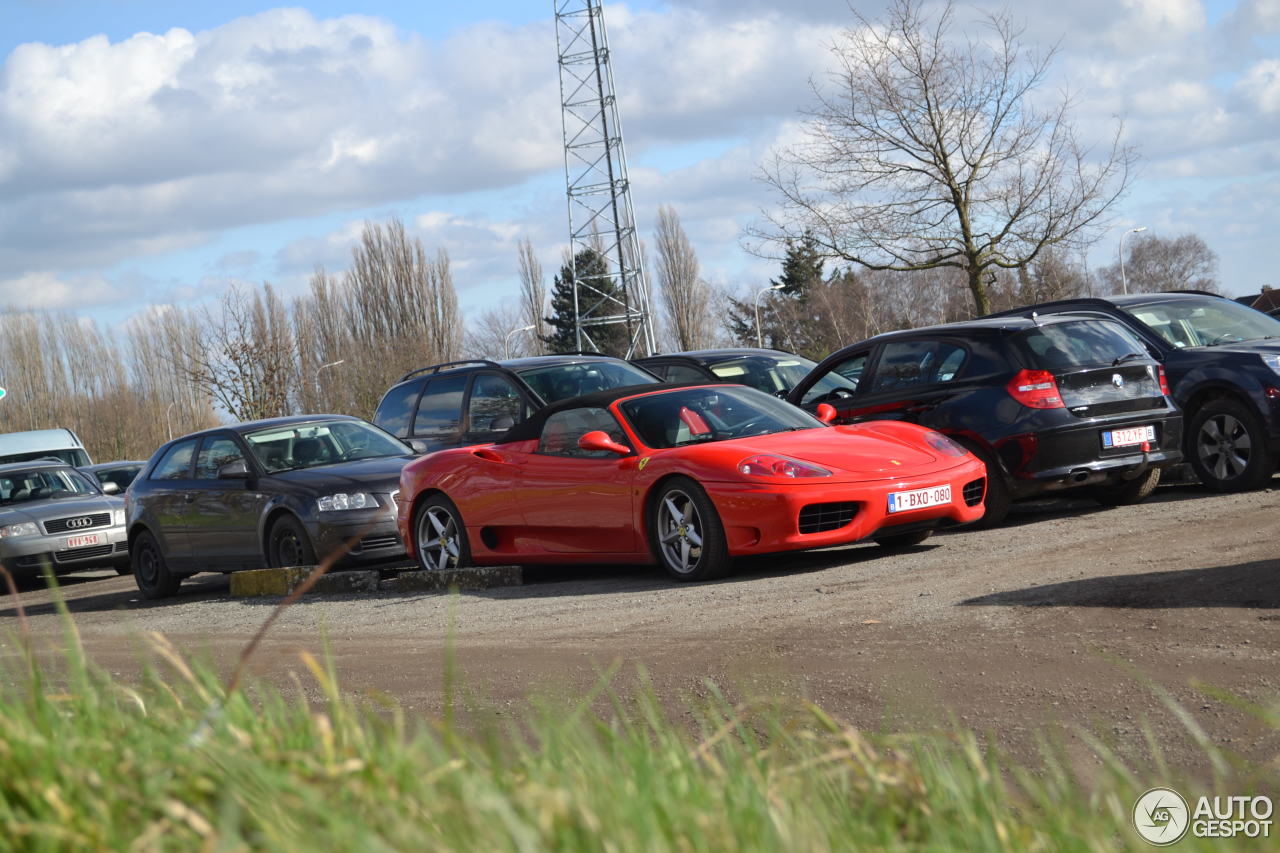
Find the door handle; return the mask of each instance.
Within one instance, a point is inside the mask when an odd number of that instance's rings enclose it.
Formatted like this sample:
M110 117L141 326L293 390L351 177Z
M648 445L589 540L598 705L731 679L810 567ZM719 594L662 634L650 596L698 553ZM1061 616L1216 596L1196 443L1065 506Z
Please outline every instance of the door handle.
M911 414L921 414L929 412L936 408L936 404L919 404L904 408L904 412Z

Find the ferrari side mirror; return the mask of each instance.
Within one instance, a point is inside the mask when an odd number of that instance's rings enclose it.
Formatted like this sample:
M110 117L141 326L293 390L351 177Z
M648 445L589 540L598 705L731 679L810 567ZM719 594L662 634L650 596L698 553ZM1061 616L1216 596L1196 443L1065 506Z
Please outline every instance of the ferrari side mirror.
M589 431L578 439L578 447L585 451L606 451L621 455L625 455L631 452L630 448L613 440L603 431Z
M816 413L817 418L824 423L828 424L832 423L836 419L838 414L836 409L828 403L821 403L817 406Z

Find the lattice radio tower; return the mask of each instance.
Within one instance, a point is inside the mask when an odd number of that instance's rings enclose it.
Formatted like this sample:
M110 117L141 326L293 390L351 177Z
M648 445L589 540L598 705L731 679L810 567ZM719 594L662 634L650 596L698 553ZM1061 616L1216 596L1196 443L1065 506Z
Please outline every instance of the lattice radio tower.
M591 331L605 325L626 324L629 343L626 356L656 352L644 273L631 199L621 125L619 120L602 9L600 0L554 0L564 143L571 261L574 283L575 334L578 350L599 351ZM604 259L605 274L581 276L576 268L579 253L590 247Z

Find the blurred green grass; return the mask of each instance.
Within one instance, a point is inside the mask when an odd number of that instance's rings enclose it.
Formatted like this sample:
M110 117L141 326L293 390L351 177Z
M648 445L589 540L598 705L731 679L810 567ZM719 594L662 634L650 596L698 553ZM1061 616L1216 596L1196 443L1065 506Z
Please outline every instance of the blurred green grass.
M330 666L304 652L301 657L314 685L299 684L294 697L262 683L229 690L211 668L193 665L161 635L147 635L158 664L125 683L93 667L66 616L66 652L53 672L21 654L0 675L0 850L1149 850L1129 824L1136 796L1152 785L1180 785L1178 772L1159 763L1135 773L1098 743L1103 762L1086 787L1050 745L1036 768L1021 767L984 746L975 734L869 735L800 699L735 705L710 684L708 699L687 704L693 723L666 710L651 689L621 697L606 674L589 694L571 702L532 702L514 715L454 714L459 692L451 682L442 720L409 714L389 699L378 703L343 693ZM1277 766L1243 767L1214 753L1224 793L1266 793L1230 786L1245 778L1276 791ZM1231 850L1251 844L1212 839L1179 841L1178 849Z

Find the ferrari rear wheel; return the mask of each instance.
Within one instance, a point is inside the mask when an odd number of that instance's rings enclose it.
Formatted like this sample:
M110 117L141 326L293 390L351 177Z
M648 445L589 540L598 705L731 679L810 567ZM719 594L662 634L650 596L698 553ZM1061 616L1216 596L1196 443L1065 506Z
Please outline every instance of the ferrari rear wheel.
M452 501L443 494L436 494L425 500L418 508L415 519L415 549L420 566L427 571L441 571L469 566L471 556L465 527L459 511Z
M655 495L649 518L649 531L652 550L663 568L673 577L681 581L699 581L722 577L729 572L731 564L722 523L712 501L697 483L687 477L677 477L665 482Z

